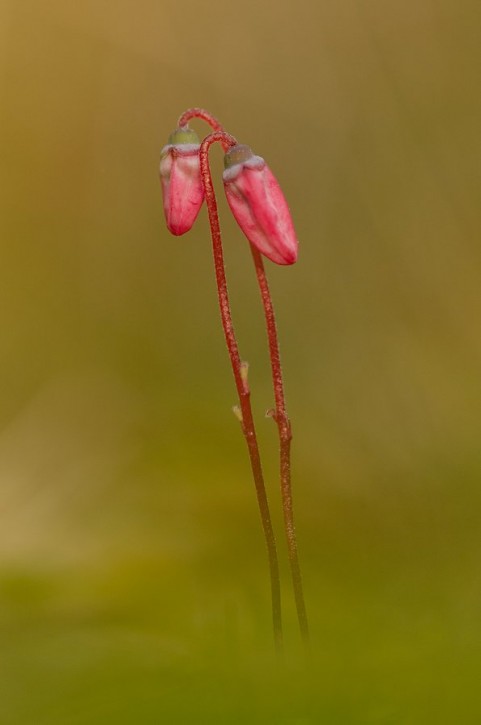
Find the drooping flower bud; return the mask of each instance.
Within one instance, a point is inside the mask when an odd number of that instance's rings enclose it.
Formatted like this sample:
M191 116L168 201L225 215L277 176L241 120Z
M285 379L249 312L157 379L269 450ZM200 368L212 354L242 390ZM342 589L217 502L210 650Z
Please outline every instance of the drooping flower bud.
M287 203L278 183L263 158L256 156L248 146L236 145L227 151L224 159L225 169L223 174L224 186L228 202L235 218L248 240L267 258L280 265L291 265L297 260L298 242Z
M160 165L160 177L163 195L163 203L167 227L175 235L181 235L190 230L193 225L201 207L204 197L204 192L201 178L199 154L200 144L197 134L189 128L178 128L169 136L169 143L161 150Z

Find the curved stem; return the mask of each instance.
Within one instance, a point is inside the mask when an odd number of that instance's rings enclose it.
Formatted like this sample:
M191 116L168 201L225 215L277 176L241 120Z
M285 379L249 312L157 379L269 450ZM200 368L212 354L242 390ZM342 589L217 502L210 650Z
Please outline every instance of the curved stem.
M218 141L227 147L235 145L237 139L222 131L215 131L202 142L200 149L200 165L211 230L215 271L222 324L238 395L240 408L238 415L244 436L247 444L268 555L272 598L272 611L275 643L278 652L282 651L282 626L280 584L277 550L270 514L250 400L250 392L247 377L247 364L241 361L233 326L225 272L222 244L216 201L209 164L208 153L211 145Z
M178 124L179 128L185 128L190 120L195 118L203 120L209 124L214 131L224 132L224 128L220 121L206 110L198 107L195 107L188 109L179 117ZM226 133L226 136L219 139L225 152L232 144L227 138L234 139L230 135Z
M178 125L181 128L185 127L192 118L198 118L207 122L214 131L224 131L222 124L211 114L207 110L197 107L187 109L179 118Z
M304 641L307 646L309 639L308 622L304 599L302 581L294 522L290 465L290 447L292 438L291 425L286 410L275 315L261 253L251 243L251 250L264 309L268 338L275 399L275 410L271 413L278 427L280 444L280 468L281 490L286 537L298 619L300 630Z

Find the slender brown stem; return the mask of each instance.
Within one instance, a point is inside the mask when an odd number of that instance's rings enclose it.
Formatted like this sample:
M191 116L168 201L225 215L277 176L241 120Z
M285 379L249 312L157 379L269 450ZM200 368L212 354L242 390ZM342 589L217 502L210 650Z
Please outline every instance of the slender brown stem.
M294 522L291 479L290 450L292 435L290 422L286 410L275 315L261 253L251 244L251 251L253 257L265 315L273 381L275 404L275 409L272 414L278 428L280 444L280 468L281 490L287 544L299 625L304 642L308 645L309 637L308 623L303 591L302 581Z
M273 624L276 647L279 653L282 649L282 626L280 584L277 550L270 514L250 400L250 392L247 377L247 365L241 361L234 331L228 294L217 205L211 177L208 155L210 147L214 142L219 142L228 147L237 143L233 137L222 131L215 131L202 142L200 149L200 164L211 231L214 261L221 317L226 342L230 358L240 406L238 413L243 433L247 444L268 555L271 587Z

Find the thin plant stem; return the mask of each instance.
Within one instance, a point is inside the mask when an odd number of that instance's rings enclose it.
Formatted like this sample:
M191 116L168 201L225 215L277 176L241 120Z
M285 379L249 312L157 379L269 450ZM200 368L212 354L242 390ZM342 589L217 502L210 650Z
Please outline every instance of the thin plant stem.
M280 446L280 470L281 490L285 530L298 619L301 636L307 646L309 641L309 634L308 623L303 591L302 581L294 522L291 480L290 450L292 437L291 425L286 410L282 372L280 358L275 315L263 261L260 253L251 243L251 250L255 266L258 283L265 315L275 399L275 410L270 412L278 427Z
M202 119L208 123L214 131L223 131L224 129L221 123L211 114L207 110L197 107L187 109L179 118L178 125L181 128L186 127L189 121L194 118ZM226 143L225 139L220 142L222 143Z
M265 486L258 445L250 399L250 392L247 376L247 364L241 361L233 325L226 278L220 227L208 156L211 145L218 141L227 148L237 143L233 136L217 129L202 142L200 149L200 165L211 231L215 271L222 324L239 400L238 416L248 449L268 555L271 587L273 625L275 642L278 653L282 652L282 625L280 583L277 549ZM181 118L184 122L186 113Z
M187 127L190 120L195 118L203 120L209 124L213 131L226 131L219 120L208 111L199 107L193 107L186 110L178 119L178 125L181 129ZM219 139L224 151L227 151L231 144L227 138L231 136L226 133L226 138Z

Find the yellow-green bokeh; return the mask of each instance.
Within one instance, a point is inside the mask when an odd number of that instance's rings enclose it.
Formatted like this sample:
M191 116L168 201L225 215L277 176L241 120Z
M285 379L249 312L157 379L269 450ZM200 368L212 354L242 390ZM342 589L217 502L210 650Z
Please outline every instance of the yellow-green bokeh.
M365 0L212 2L0 0L0 720L3 725L209 723L352 724L363 723L475 723L481 721L477 670L481 649L481 401L480 100L479 87L481 7L478 2ZM273 402L261 310L246 242L219 198L234 316L242 356L249 361L253 401L281 554L286 635L286 664L278 669L273 657L266 558L243 439L230 409L236 400L220 327L205 210L189 236L174 239L164 227L157 171L159 152L185 107L207 106L237 138L268 159L289 200L301 244L299 262L292 269L267 266L277 311L289 409L294 430L293 477L299 544L312 631L312 663L302 662L282 535L275 426L262 415ZM222 153L215 148L211 162L219 179Z

